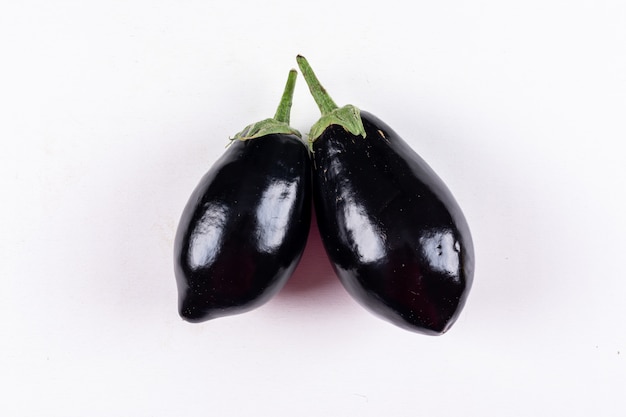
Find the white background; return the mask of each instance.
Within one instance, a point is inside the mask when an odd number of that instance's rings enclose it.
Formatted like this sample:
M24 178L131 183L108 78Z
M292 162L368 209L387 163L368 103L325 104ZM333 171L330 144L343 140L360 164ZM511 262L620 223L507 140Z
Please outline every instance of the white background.
M578 1L317 1L312 5L290 1L111 1L5 1L0 8L0 335L0 415L7 416L442 416L623 416L626 411L626 220L626 156L626 3L620 0ZM224 150L228 138L248 124L273 115L288 73L298 53L305 55L336 102L369 110L393 127L446 181L465 213L473 233L477 263L474 287L460 319L444 337L429 337L404 331L371 315L352 300L334 277L315 231L295 276L276 298L253 312L200 324L184 323L177 314L172 258L173 237L181 211L197 181ZM296 89L291 125L306 133L319 114L300 76Z

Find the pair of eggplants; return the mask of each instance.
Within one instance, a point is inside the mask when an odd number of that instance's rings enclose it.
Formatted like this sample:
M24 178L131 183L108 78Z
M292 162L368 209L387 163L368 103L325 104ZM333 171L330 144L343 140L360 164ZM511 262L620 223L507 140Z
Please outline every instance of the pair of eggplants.
M227 150L201 180L184 209L175 240L175 271L179 295L179 313L186 321L197 322L248 311L265 303L281 289L294 271L303 253L309 233L312 199L323 244L339 279L350 294L372 312L398 326L419 333L436 335L445 333L456 320L464 305L473 280L474 256L470 231L460 208L445 184L417 153L388 126L376 117L351 105L339 108L323 88L304 57L297 56L298 65L323 116L312 126L307 145L289 124L296 71L291 71L275 117L248 126L235 136Z

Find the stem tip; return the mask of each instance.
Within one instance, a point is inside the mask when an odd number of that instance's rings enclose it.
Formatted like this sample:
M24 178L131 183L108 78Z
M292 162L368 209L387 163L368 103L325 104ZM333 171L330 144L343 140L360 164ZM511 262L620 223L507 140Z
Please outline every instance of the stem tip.
M305 57L301 55L297 55L296 59L299 67L312 95L322 114L322 115L326 115L339 107L337 106L319 81Z

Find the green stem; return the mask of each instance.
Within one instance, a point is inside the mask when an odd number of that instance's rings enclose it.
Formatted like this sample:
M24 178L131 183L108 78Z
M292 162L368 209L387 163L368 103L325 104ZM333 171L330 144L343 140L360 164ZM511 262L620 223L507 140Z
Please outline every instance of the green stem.
M305 57L299 54L296 58L300 69L312 95L320 110L322 115L326 115L338 108L338 107L321 84L309 64Z
M270 118L251 124L247 126L233 137L230 141L239 140L248 140L272 134L286 134L301 137L301 134L295 129L289 126L290 115L297 74L296 69L290 70L287 82L284 91L274 118Z
M320 118L311 128L309 135L309 144L313 143L329 127L333 125L338 125L342 127L347 131L356 136L361 136L365 138L366 134L360 114L360 110L356 107L352 105L346 105L340 108L337 106L323 87L315 75L308 62L303 56L299 55L296 58L310 91L322 114Z
M289 73L288 79L281 99L277 110L274 117L274 120L288 124L290 123L290 113L292 105L294 91L296 82L297 72L295 69L291 69Z

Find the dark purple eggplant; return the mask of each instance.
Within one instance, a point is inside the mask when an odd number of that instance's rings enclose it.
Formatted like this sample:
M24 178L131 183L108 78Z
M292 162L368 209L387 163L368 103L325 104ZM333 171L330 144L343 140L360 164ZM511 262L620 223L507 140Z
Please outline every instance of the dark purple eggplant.
M186 321L197 322L248 311L265 303L281 289L295 269L304 251L310 226L311 208L310 174L311 170L309 150L297 131L288 125L296 74L292 69L275 117L248 126L234 138L222 157L214 164L193 192L182 214L175 240L175 272L179 295L179 313Z
M444 183L418 154L395 132L378 118L351 105L338 108L320 84L305 58L298 55L298 63L314 98L322 113L321 119L312 127L309 139L313 154L313 198L321 236L327 253L339 278L347 290L357 301L376 314L400 327L420 333L436 335L445 333L458 317L465 303L473 280L474 262L473 246L468 225L459 206Z

